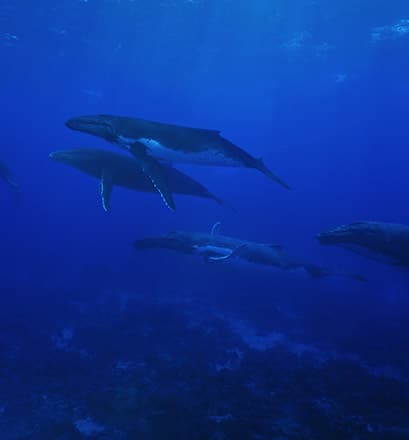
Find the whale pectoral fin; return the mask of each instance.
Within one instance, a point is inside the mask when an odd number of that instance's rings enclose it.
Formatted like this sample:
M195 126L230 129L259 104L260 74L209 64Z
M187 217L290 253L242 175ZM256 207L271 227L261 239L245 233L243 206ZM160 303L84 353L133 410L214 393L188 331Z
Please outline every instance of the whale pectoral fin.
M158 168L152 172L148 173L147 174L151 181L154 187L160 195L164 203L170 210L175 211L175 205L172 193L168 187L165 174L162 168L158 163Z
M219 221L214 224L211 229L211 235L214 236L219 235L221 226L221 222Z
M240 256L241 251L243 251L246 247L246 245L242 245L232 250L229 254L218 257L207 257L208 261L221 261L228 260L232 258Z
M157 190L166 206L171 210L175 210L175 205L172 193L168 185L167 178L165 170L160 162L148 154L146 147L142 144L137 142L130 147L130 151L133 155L139 164L142 172L149 178L153 186Z
M207 261L221 261L226 260L231 258L234 251L233 250L230 254L221 256L219 257L206 257Z
M113 185L112 180L112 175L104 171L102 174L100 182L100 190L102 202L103 209L107 212L110 210L110 200L112 192Z

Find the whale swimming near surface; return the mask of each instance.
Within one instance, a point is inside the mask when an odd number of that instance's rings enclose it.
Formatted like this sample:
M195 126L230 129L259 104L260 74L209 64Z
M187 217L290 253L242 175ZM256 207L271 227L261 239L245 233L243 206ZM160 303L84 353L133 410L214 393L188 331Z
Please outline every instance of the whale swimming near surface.
M145 171L141 169L141 163L132 157L105 150L84 148L56 151L49 154L52 160L66 164L78 169L91 176L98 178L100 181L102 204L105 211L110 210L110 202L113 185L119 186L139 191L153 193L157 191ZM181 194L195 196L215 200L219 205L224 205L223 201L211 193L202 185L187 175L177 170L169 165L163 165L161 172L168 188L171 192Z
M13 180L13 177L11 171L7 165L4 161L0 160L0 178L5 181L8 185L12 187L13 189L18 190L19 188L18 184Z
M319 233L316 237L322 245L334 245L341 246L361 255L368 257L375 260L394 265L409 267L409 225L368 221L363 221L340 226L326 232Z
M308 263L292 258L286 253L281 245L261 243L220 235L219 231L220 223L216 223L213 227L210 233L204 233L177 231L160 236L140 239L134 242L134 247L138 250L157 248L168 249L183 253L197 255L202 257L207 261L217 262L228 261L238 261L257 265L274 267L285 270L292 270L301 269L308 273L312 278L320 278L328 276L343 276L354 279L358 281L365 281L363 277L355 274L347 274L342 272L332 271L326 268L313 264Z
M144 145L148 154L159 161L166 161L172 163L182 163L253 168L258 170L288 190L289 185L270 171L261 159L257 159L236 145L221 136L220 131L188 127L157 122L136 118L108 115L91 115L72 118L66 121L66 126L74 130L94 135L125 148L134 154Z

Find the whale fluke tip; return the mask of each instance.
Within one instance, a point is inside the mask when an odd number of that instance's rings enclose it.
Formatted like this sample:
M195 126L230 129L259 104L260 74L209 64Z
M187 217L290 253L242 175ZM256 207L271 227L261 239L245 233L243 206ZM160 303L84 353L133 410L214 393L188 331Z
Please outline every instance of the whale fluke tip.
M255 168L262 172L262 173L283 187L288 190L292 189L287 183L270 171L270 169L265 165L263 160L262 159L258 159L255 164Z

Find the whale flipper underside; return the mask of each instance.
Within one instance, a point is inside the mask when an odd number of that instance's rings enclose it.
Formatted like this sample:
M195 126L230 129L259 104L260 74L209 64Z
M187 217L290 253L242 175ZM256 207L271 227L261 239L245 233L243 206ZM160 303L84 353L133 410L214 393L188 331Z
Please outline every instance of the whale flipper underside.
M159 161L148 154L146 147L142 144L137 142L131 146L130 151L140 165L142 171L150 180L155 189L157 190L166 206L171 210L175 210L175 205L172 193L168 185L165 171Z

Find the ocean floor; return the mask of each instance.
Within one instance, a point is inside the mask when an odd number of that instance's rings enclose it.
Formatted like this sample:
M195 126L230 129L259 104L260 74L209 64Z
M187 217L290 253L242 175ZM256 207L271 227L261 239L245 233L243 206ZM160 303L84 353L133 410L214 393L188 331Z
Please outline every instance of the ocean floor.
M50 290L39 293L27 291L4 293L0 315L0 431L2 440L141 439L201 439L206 440L237 439L315 439L409 439L409 386L407 364L387 365L372 357L331 347L327 338L313 340L302 329L299 317L287 308L277 307L272 315L271 329L259 329L253 319L245 319L244 314L229 309L228 305L205 301L187 292L168 291L147 295L125 292L89 296L86 292L69 293Z

